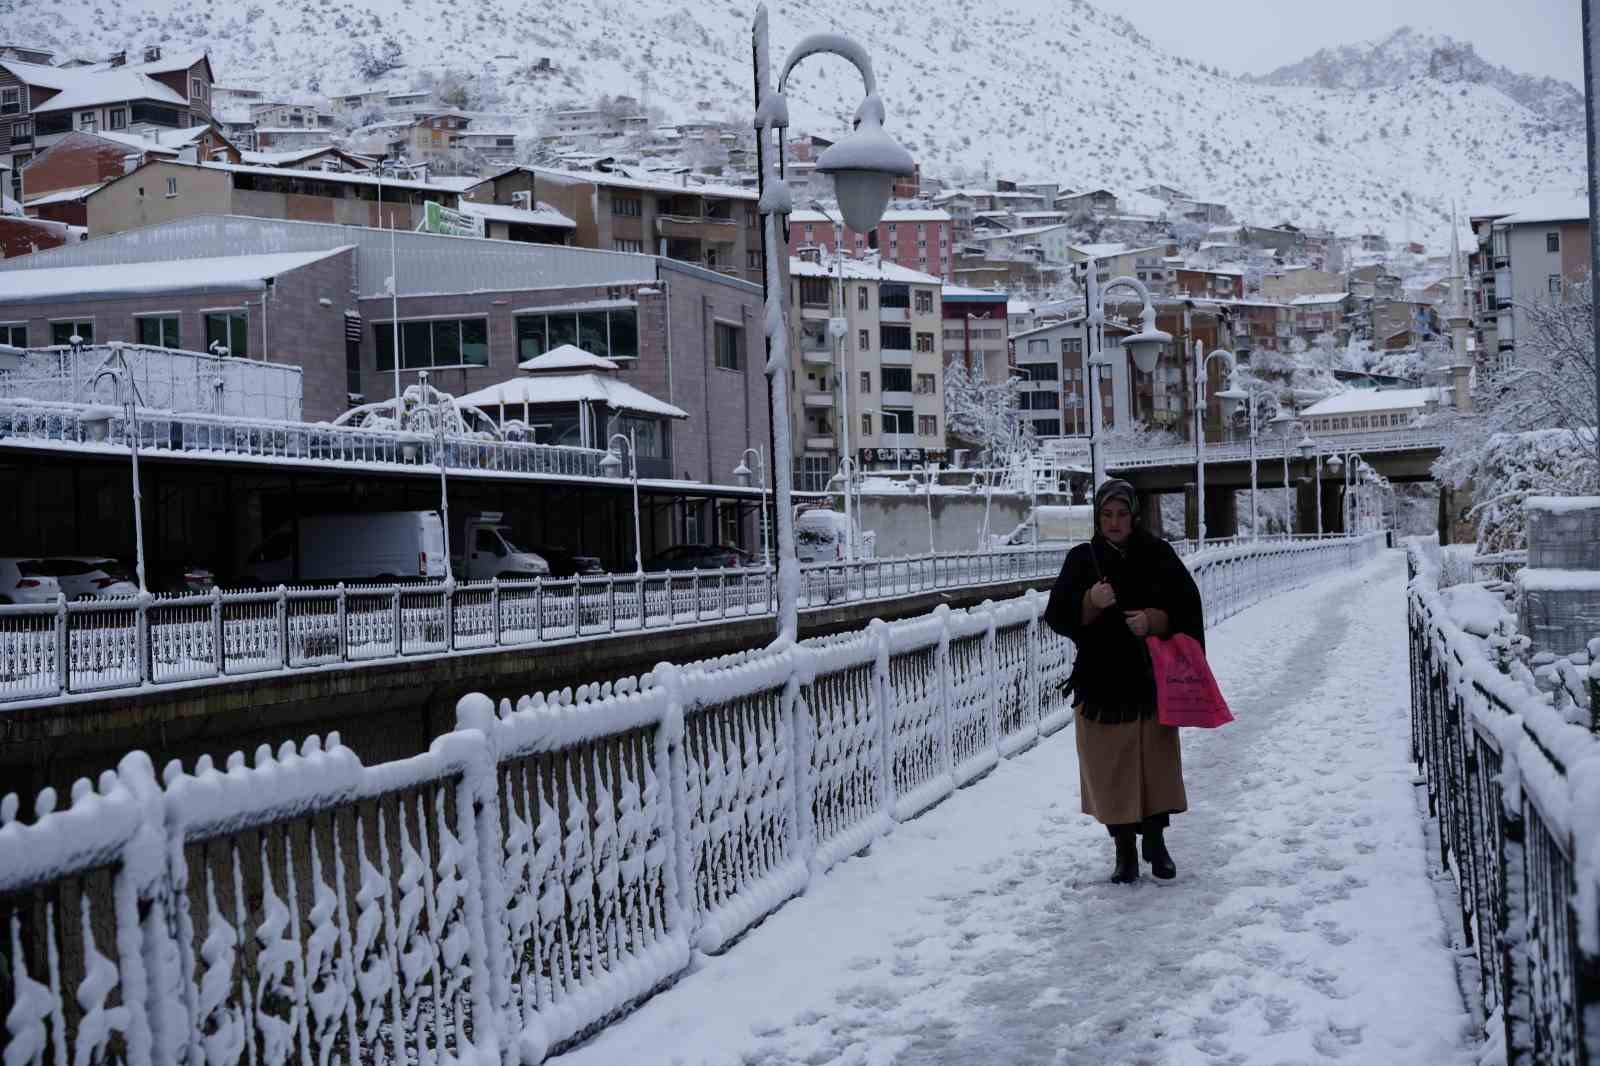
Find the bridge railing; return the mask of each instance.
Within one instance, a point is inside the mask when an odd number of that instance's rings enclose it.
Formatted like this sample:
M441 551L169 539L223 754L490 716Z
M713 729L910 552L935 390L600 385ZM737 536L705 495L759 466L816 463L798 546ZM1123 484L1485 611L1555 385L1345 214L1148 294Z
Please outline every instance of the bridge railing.
M1556 701L1538 691L1529 672L1511 653L1505 633L1481 640L1456 624L1441 593L1439 564L1414 545L1408 550L1412 756L1426 776L1429 812L1437 821L1442 865L1456 878L1462 934L1479 962L1479 991L1485 1016L1502 1020L1508 1062L1591 1066L1600 1062L1600 738L1600 684L1591 672L1586 712L1566 689Z
M160 776L142 752L72 789L67 805L46 789L24 817L15 794L0 801L0 1001L6 1006L7 1066L114 1058L131 1062L534 1062L596 1030L687 972L694 951L718 952L834 866L1071 720L1063 684L1073 664L1073 646L1041 624L1046 598L1031 592L1018 599L871 626L841 636L655 670L642 677L500 703L473 694L459 702L457 728L416 757L367 767L333 735L184 768L172 762ZM1190 558L1216 620L1309 577L1376 553L1376 538L1218 548Z
M1359 451L1363 454L1440 448L1444 441L1443 431L1431 428L1405 429L1343 433L1321 437L1322 447ZM1124 470L1151 467L1181 466L1195 461L1194 445L1185 446L1135 451L1108 451L1106 461L1108 468ZM1264 434L1257 437L1255 451L1258 462L1269 459L1280 460L1288 447L1291 458L1299 458L1296 441L1286 441L1279 434ZM1207 443L1205 454L1207 463L1248 461L1250 454L1249 441Z

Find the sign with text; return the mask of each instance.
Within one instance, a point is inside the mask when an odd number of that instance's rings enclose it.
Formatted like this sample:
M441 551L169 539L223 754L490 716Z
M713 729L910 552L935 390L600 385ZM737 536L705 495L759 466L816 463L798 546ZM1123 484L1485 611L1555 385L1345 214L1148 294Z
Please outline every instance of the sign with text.
M484 237L484 221L482 217L445 207L434 201L426 201L424 218L422 228L424 232L444 235Z

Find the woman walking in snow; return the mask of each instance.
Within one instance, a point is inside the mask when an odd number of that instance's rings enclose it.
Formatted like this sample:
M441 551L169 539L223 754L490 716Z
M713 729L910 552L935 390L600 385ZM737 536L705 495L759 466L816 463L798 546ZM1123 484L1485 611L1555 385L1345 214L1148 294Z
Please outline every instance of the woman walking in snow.
M1126 481L1108 478L1095 492L1095 535L1070 551L1052 592L1046 614L1047 625L1076 644L1076 660L1069 684L1073 691L1082 809L1106 826L1115 843L1114 883L1131 883L1139 878L1138 834L1143 836L1142 853L1157 879L1175 878L1177 869L1162 837L1171 814L1187 810L1177 729L1157 720L1155 680L1145 638L1185 633L1204 644L1203 615L1199 592L1186 566L1167 542L1135 526L1139 507L1134 488Z

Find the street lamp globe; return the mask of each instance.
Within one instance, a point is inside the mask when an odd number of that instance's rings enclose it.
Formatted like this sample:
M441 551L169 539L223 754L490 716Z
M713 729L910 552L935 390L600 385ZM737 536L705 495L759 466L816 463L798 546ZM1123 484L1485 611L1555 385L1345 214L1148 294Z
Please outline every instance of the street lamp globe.
M1249 393L1235 385L1223 390L1219 390L1214 394L1221 403L1222 412L1227 417L1231 419L1241 406L1249 401Z
M1308 458L1316 452L1316 444L1307 433L1297 445L1297 449L1302 457Z
M1123 338L1121 345L1131 358L1136 368L1142 373L1148 374L1154 371L1161 355L1172 342L1172 336L1168 333L1148 326L1143 330L1136 334Z
M599 461L599 468L606 477L616 477L620 476L623 464L621 458L614 449L608 449L605 456Z
M1344 466L1344 462L1338 454L1334 454L1327 459L1325 463L1327 469L1336 474L1340 472Z
M873 233L889 204L895 179L915 174L914 160L908 151L882 129L883 109L876 96L868 96L859 110L856 129L847 137L826 149L817 159L816 172L832 176L840 211L847 225L858 234Z
M752 471L742 459L733 471L733 475L742 487L749 487L751 483Z

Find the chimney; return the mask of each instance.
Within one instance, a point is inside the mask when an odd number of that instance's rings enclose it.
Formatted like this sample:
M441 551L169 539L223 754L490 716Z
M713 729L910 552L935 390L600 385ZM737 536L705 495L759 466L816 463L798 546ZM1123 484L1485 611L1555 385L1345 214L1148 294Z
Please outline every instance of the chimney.
M109 60L109 66L113 68L120 67L125 65L127 55L126 51L121 51L111 56Z
M161 48L158 46L148 46L144 49L143 56L143 61L147 63L159 61L161 58Z

